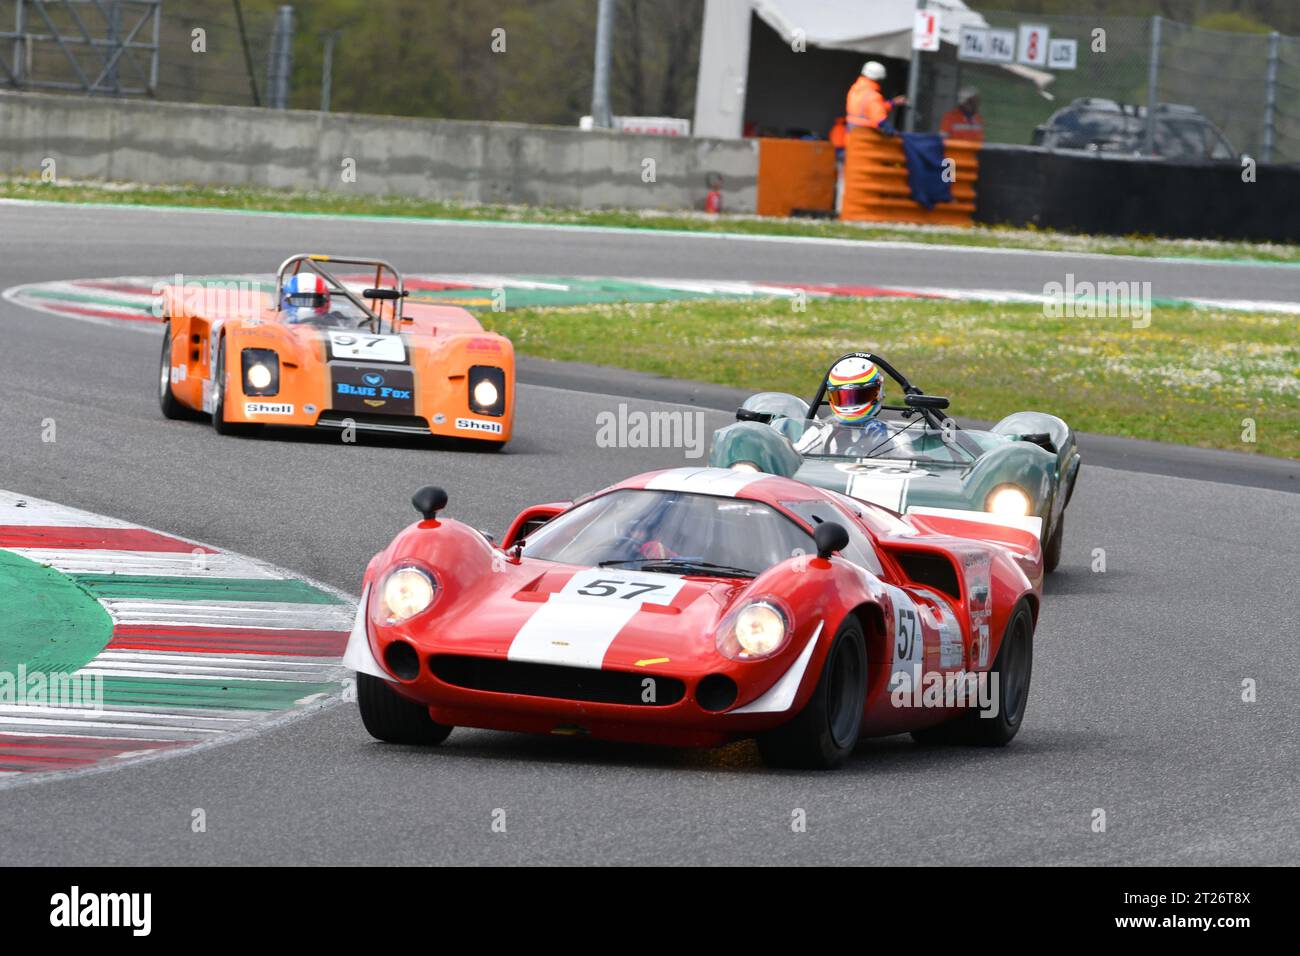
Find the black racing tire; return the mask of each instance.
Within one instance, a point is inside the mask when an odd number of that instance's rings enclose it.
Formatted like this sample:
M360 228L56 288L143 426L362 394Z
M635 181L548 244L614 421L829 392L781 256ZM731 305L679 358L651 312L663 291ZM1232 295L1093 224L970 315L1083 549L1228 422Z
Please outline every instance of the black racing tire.
M1045 573L1050 573L1056 570L1060 563L1062 555L1065 511L1063 510L1053 526L1050 537L1044 545L1043 552Z
M946 744L962 744L974 746L999 747L1007 745L1017 734L1023 721L1031 682L1034 621L1028 603L1022 600L1015 608L1007 624L999 650L989 672L997 675L998 710L996 716L984 717L976 707L942 725L911 733L914 740L923 745Z
M213 427L217 434L224 436L247 435L257 427L244 423L232 423L225 420L225 407L228 390L228 373L224 335L220 340L212 373L213 406L211 416Z
M432 746L442 743L454 728L433 721L426 708L401 696L390 687L387 681L369 674L357 673L357 700L363 724L372 737L388 743Z
M758 746L765 763L775 767L826 770L837 768L853 750L860 736L867 687L867 660L865 640L860 624L851 615L840 627L832 642L812 697L802 711L789 722L758 737Z
M160 363L159 399L161 411L165 418L175 420L192 420L195 416L195 412L180 402L171 390L171 361L172 339L171 325L167 323L164 327L163 341Z

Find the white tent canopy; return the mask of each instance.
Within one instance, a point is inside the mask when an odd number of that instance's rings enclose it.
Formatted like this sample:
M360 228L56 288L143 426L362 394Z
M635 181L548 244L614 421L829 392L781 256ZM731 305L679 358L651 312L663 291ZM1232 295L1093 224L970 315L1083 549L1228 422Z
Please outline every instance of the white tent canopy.
M917 0L752 0L752 10L787 42L794 42L800 31L808 46L852 51L902 59L909 58ZM956 45L962 26L985 27L987 23L982 16L968 9L963 0L930 0L926 8L940 13L940 40Z

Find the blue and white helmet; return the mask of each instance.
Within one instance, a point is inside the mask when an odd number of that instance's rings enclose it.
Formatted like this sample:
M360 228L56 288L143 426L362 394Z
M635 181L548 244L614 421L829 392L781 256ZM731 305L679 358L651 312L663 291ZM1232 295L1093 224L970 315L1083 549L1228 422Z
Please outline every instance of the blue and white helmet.
M299 272L289 277L284 286L281 306L291 319L327 314L330 309L330 293L327 285L321 276L313 272Z

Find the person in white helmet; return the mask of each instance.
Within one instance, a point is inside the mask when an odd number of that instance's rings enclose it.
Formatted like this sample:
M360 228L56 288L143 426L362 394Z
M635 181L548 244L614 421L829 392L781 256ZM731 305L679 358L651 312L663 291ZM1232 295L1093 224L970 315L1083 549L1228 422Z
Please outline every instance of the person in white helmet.
M891 100L884 99L880 84L886 77L887 71L881 62L871 60L864 65L858 78L848 92L846 100L846 121L850 131L855 128L870 129L886 135L896 135L896 130L890 116L893 107L905 104L906 98L898 95Z
M828 375L824 398L831 411L829 418L807 429L794 447L802 453L816 453L847 456L868 454L889 440L891 431L879 418L884 399L884 374L875 363L859 354L843 358L833 366Z

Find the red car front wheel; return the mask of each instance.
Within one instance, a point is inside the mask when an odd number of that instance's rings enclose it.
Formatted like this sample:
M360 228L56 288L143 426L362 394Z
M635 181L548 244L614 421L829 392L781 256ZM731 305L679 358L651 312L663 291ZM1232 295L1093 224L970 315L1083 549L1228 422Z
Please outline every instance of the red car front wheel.
M864 637L857 620L851 617L840 626L833 640L812 698L801 712L788 723L760 737L757 744L764 759L771 766L811 769L832 769L840 765L853 750L859 738L864 711L867 681L867 662Z
M387 681L364 673L357 673L357 699L363 723L367 731L376 739L391 743L425 745L436 745L445 740L453 728L433 721L426 708L403 697L392 690Z

